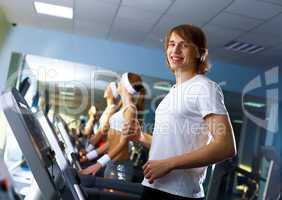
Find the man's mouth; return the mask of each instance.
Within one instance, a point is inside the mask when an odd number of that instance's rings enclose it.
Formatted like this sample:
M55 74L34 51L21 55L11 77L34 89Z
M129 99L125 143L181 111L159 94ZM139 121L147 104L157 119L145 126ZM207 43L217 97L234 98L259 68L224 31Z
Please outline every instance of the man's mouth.
M181 62L185 59L184 58L180 56L171 56L170 58L172 62L176 63Z

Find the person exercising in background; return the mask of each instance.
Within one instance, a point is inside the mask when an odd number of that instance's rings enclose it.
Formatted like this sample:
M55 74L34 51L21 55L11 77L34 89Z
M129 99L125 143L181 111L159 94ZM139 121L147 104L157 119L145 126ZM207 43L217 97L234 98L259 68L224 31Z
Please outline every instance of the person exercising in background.
M84 134L88 136L89 136L89 143L90 143L86 148L86 149L81 151L80 154L80 162L84 162L93 160L99 156L107 151L109 145L106 138L106 134L109 129L109 119L113 113L114 114L120 108L121 104L119 95L117 91L117 83L113 82L111 82L107 87L104 93L104 97L106 100L107 106L100 118L99 120L99 124L95 123L96 121L97 111L95 106L91 106L88 113L89 118L84 129ZM98 146L98 148L94 149L95 146Z
M144 187L142 198L143 200L156 199L168 200L187 199L204 199L203 183L205 179L207 166L235 156L236 150L234 135L229 116L224 104L223 94L219 86L214 82L205 76L208 69L208 53L207 40L203 31L199 28L193 25L186 24L172 28L167 34L164 43L167 64L175 76L176 83L160 103L155 112L155 121L153 134L142 133L138 123L125 124L123 130L123 135L128 135L127 139L140 142L150 149L149 158L143 167L145 177L142 183Z
M81 174L95 174L102 168L106 165L105 173L105 177L117 179L119 175L120 176L125 176L120 178L126 181L131 181L133 174L133 166L129 158L129 152L128 145L127 136L123 136L121 131L124 123L128 122L130 123L134 121L142 122L143 115L142 115L144 108L145 89L142 83L142 79L139 75L132 73L124 73L121 78L120 82L118 85L118 92L121 96L122 106L119 111L112 115L109 120L110 128L107 134L107 140L109 143L108 153L98 159L96 164L85 169L81 171ZM124 170L119 170L123 165ZM123 171L118 173L117 171Z

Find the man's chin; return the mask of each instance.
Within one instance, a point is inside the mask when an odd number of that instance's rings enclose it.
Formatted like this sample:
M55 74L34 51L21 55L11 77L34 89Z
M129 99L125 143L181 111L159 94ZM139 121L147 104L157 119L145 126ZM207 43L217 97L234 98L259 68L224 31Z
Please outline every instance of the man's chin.
M170 65L170 67L173 71L181 69L185 67L184 65L178 65L172 64L174 65Z

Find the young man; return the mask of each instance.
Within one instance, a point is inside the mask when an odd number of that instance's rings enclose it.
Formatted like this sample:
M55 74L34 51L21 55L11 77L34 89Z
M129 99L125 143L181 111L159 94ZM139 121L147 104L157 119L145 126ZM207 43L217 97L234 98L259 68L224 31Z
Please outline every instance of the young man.
M165 45L167 63L170 69L174 74L176 79L176 83L157 107L155 115L155 124L152 136L141 132L138 123L133 126L125 125L123 129L124 133L129 135L127 139L139 141L150 148L149 159L147 163L143 166L145 179L142 183L144 186L143 199L152 199L156 198L164 200L187 199L200 199L204 197L204 193L202 185L206 175L207 166L231 157L236 154L234 135L228 114L224 104L223 95L221 90L217 84L209 79L204 75L207 71L208 65L207 54L208 54L206 37L201 29L192 25L180 25L172 29L166 34Z

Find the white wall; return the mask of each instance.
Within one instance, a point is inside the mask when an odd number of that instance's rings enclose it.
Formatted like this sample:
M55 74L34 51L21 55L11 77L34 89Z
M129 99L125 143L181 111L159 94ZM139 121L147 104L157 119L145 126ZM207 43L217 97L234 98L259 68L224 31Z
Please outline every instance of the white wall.
M0 56L4 52L3 47L5 43L8 33L10 29L10 26L4 14L0 7ZM4 84L5 76L5 72L7 69L7 67L1 66L0 67L0 90L1 92ZM1 57L0 57L1 59L3 58Z

